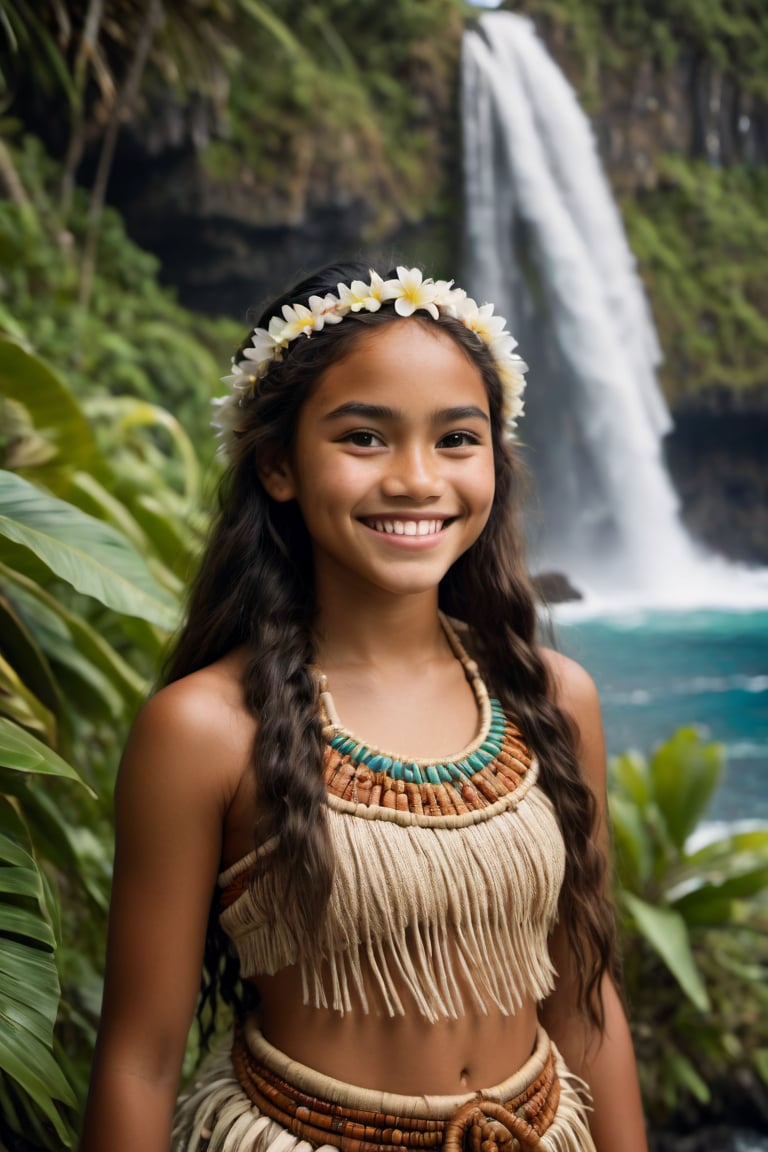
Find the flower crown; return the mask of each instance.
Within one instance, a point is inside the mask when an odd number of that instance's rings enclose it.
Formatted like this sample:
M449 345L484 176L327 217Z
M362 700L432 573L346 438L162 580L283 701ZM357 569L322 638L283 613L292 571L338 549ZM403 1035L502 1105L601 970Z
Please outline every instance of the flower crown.
M272 316L267 328L254 328L251 339L253 347L246 347L239 354L243 359L232 361L232 374L222 380L231 386L230 395L213 400L216 410L212 423L221 442L220 450L226 450L238 430L241 410L251 398L273 362L279 362L292 341L339 323L350 313L373 312L393 301L397 315L408 317L422 309L437 320L442 315L456 319L477 336L491 351L502 382L504 399L504 417L511 434L523 410L524 375L528 365L513 351L517 343L506 329L504 317L493 316L494 304L478 305L464 290L453 287L453 281L424 279L420 269L397 267L397 278L385 280L371 269L369 284L357 279L349 285L338 283L337 294L311 295L306 304L283 305L281 316Z

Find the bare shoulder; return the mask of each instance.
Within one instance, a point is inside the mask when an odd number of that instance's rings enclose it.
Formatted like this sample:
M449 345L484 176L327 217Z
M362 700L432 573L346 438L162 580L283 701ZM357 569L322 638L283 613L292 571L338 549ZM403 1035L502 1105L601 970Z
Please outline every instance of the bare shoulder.
M605 789L606 766L605 742L598 691L592 677L580 664L563 654L547 648L542 647L539 651L549 673L554 703L574 722L577 738L577 750L583 774L596 792L600 795Z
M200 789L223 810L234 792L250 755L255 729L255 722L243 703L240 675L240 662L236 655L230 655L161 689L146 702L136 718L127 743L118 778L118 791L127 776L140 779L143 786L180 793Z
M539 653L547 668L552 686L553 695L556 702L563 710L569 712L578 723L579 716L584 710L599 709L599 700L596 686L591 676L580 664L563 654L548 648L540 648Z

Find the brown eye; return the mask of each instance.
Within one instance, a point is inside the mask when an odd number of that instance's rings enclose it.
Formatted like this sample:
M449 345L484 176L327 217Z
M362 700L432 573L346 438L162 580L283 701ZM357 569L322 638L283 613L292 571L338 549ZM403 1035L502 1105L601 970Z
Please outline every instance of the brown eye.
M343 442L352 444L357 447L366 448L381 446L382 442L380 437L376 433L366 430L355 430L342 437Z
M438 443L438 448L445 448L452 449L477 444L479 439L471 433L466 431L458 431L449 433L442 437Z

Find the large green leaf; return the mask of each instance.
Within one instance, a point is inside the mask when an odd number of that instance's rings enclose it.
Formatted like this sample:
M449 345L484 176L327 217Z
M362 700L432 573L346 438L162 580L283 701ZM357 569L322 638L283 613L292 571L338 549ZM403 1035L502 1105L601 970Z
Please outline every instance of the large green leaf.
M683 852L686 841L697 826L707 810L723 769L723 751L721 745L704 743L694 728L683 728L657 749L652 758L650 768L654 795L670 835L678 851Z
M25 685L14 668L0 655L0 712L25 727L37 732L51 744L57 744L56 734L57 730L55 717Z
M17 725L0 716L0 791L2 787L2 768L14 771L60 777L75 780L87 787L77 771L54 751Z
M728 926L732 919L731 905L733 901L746 899L768 889L768 861L763 861L752 868L747 868L739 874L733 874L718 883L702 883L672 902L688 923Z
M0 920L0 1080L6 1076L44 1112L63 1143L70 1143L68 1130L53 1101L59 1100L71 1106L75 1103L74 1095L53 1055L53 1031L59 1007L60 989L54 954L55 938L46 915L46 885L36 861L20 838L26 835L20 817L7 799L0 809ZM3 1084L2 1101L10 1100L8 1086ZM14 1104L9 1120L19 1112Z
M626 797L613 793L610 797L610 814L613 837L613 846L620 882L631 891L641 891L650 878L652 870L652 849L649 840L647 825L643 820L641 810Z
M637 752L631 751L610 759L610 781L624 791L639 810L645 809L651 800L651 789L647 763L644 757Z
M18 673L24 683L46 708L55 713L60 711L63 701L47 659L37 639L8 597L0 590L0 632L2 653Z
M73 1092L49 1050L31 1035L13 1030L0 1018L0 1069L17 1082L39 1107L53 1124L59 1137L69 1147L71 1143L70 1135L54 1103L55 1099L75 1107L76 1101Z
M620 898L631 914L640 934L661 958L690 1000L702 1013L709 1010L709 997L699 972L692 952L685 922L680 914L667 908L652 905L628 892L623 891Z
M742 831L738 828L707 842L697 849L686 854L685 861L686 868L706 873L716 870L721 874L727 875L732 871L738 871L744 856L761 858L768 861L768 824L761 822Z
M177 616L177 606L172 598L153 578L142 558L121 534L110 525L89 516L73 506L45 493L15 474L0 470L0 536L32 551L48 569L83 594L91 596L117 612L141 618L167 629L174 627Z
M42 360L31 354L18 344L4 339L0 339L0 394L23 404L29 413L36 428L43 431L56 448L59 466L64 462L69 466L92 469L97 455L95 440L89 424L76 400L64 383Z
M133 712L147 692L147 683L83 617L71 611L34 581L0 563L0 579L13 589L12 596L23 614L34 628L37 639L49 659L72 669L93 689L98 690L106 678L121 695L129 712ZM114 703L114 694L106 688L105 701L111 709Z

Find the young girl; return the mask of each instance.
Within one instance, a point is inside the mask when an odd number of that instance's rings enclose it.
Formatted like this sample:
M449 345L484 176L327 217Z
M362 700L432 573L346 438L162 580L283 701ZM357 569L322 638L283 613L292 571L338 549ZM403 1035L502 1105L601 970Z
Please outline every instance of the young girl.
M630 1037L614 981L614 930L607 890L604 750L595 687L578 665L536 644L536 615L516 518L522 481L512 442L525 368L501 319L447 283L404 268L385 275L349 264L320 271L270 306L236 358L219 421L232 464L223 484L220 510L165 686L147 703L134 726L120 771L116 797L117 845L103 1011L82 1152L213 1152L306 1152L315 1147L364 1152L387 1148L644 1152L646 1145ZM234 1041L208 1061L173 1115L182 1058L203 967L210 1002L218 991L236 1004Z

